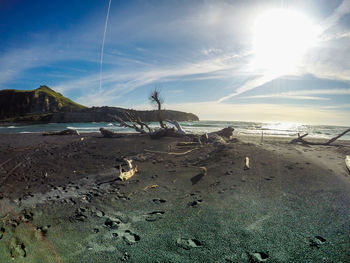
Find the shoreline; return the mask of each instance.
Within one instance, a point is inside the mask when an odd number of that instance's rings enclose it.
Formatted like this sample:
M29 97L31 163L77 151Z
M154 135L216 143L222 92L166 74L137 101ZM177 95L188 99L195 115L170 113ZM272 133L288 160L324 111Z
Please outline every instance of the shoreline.
M187 133L200 134L213 132L221 129L224 127L231 126L235 128L235 135L240 136L261 136L263 134L263 138L274 137L279 137L296 138L298 133L303 134L308 133L307 139L330 139L342 133L347 128L340 126L318 125L309 125L281 123L240 122L210 121L197 121L195 122L180 122L184 129ZM83 123L73 123L61 123L39 124L34 125L26 124L10 124L10 126L0 126L0 134L27 133L38 133L48 131L58 131L70 128L76 129L83 134L93 132L99 132L99 128L103 127L121 133L135 133L135 131L131 129L127 129L109 125L109 122ZM350 141L350 134L346 134L339 139L343 140ZM153 122L150 125L155 127L160 124Z
M185 152L190 148L175 146L185 138L164 138L152 141L148 136L129 134L122 138L103 138L97 133L85 133L78 136L42 136L38 134L7 134L0 137L0 163L11 160L1 166L0 207L0 225L6 232L0 232L0 262L12 262L11 254L17 262L156 262L266 262L300 262L345 262L349 261L350 232L348 208L350 204L350 177L344 163L344 154L350 154L350 143L346 141L336 141L334 146L308 146L287 144L289 138L269 138L260 143L260 136L232 136L238 139L221 146L209 144L182 156L154 153L145 151L167 152L169 148L177 152ZM118 163L124 156L133 160L139 171L136 175L126 182L116 181ZM207 167L207 174L197 179L201 165ZM244 171L244 159L248 156L250 160L250 169Z
M276 141L285 142L290 141L298 137L296 136L266 134L264 133L263 137L263 141L267 142ZM261 141L262 135L258 133L249 133L238 132L234 131L233 137L245 139L255 141ZM41 135L44 131L30 132L24 131L26 132L6 133L0 133L0 135L17 135L26 134ZM323 138L317 137L313 137L313 135L308 135L306 138L312 142L322 142L331 139L331 137ZM80 135L88 135L86 136L93 135L100 136L100 131L92 131L94 132L89 131L79 130ZM118 130L118 134L125 135L142 135L135 131L129 131L119 132ZM337 141L341 144L346 144L350 143L350 139L343 139L341 138L337 140L331 145L337 145ZM189 135L196 135L200 136L204 133L189 133Z

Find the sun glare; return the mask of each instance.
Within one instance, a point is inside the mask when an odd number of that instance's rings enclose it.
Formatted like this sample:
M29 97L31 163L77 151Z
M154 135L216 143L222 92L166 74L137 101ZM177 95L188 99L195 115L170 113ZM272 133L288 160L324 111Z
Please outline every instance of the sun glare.
M255 57L253 64L254 69L262 70L273 75L279 75L290 74L295 72L302 59L302 58L306 51L316 43L319 28L312 23L311 19L300 13L294 11L281 9L275 9L262 14L257 18L254 27L254 36L253 49Z

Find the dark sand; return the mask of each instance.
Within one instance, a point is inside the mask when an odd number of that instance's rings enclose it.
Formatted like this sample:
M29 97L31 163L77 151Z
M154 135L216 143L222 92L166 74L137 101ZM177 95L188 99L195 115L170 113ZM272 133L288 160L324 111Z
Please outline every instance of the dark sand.
M261 145L259 137L241 137L222 146L206 145L184 156L150 153L144 150L168 151L170 145L174 151L182 152L189 149L174 146L184 138L164 138L160 140L152 140L145 136L131 135L124 138L100 138L100 134L84 134L80 136L42 136L38 134L0 135L0 262L69 262L73 263L86 262L288 262L350 262L350 177L344 163L345 154L350 154L350 142L336 142L334 146L313 146L289 145L287 139L266 138ZM122 157L132 158L140 171L127 182L116 181L116 160ZM243 170L246 155L250 158L250 170ZM207 166L208 175L200 176L200 166Z

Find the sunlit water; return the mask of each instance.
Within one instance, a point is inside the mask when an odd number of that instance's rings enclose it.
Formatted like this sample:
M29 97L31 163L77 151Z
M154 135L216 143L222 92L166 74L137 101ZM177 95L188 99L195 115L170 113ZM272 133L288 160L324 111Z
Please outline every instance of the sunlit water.
M185 131L189 133L200 133L216 131L228 126L235 127L235 134L258 135L264 134L264 136L280 136L295 137L299 133L303 134L308 132L310 137L319 138L331 138L339 134L348 128L348 127L320 125L307 125L291 123L266 123L252 122L220 121L201 121L197 122L180 122ZM80 133L89 132L99 132L99 128L103 127L112 130L122 132L135 132L132 129L122 128L109 123L52 123L48 124L22 125L0 126L0 133L38 133L46 131L62 130L69 128L77 129ZM350 140L350 132L340 139L346 140ZM158 123L154 122L149 126L153 127L157 127Z

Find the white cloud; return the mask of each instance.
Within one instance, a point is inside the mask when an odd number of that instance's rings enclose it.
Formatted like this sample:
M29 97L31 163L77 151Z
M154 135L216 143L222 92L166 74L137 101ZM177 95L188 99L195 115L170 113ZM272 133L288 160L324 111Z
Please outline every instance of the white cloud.
M244 98L250 99L269 98L280 98L291 99L312 100L329 100L329 98L313 96L306 96L309 95L350 95L350 89L316 89L312 90L306 90L292 91L277 93L258 95L241 97Z
M4 85L16 78L19 73L27 69L47 64L47 59L49 51L46 49L42 50L41 48L37 47L33 47L24 49L19 49L6 53L0 57L0 85Z
M130 92L137 88L150 84L159 82L180 80L185 77L189 77L196 80L212 78L232 78L232 76L236 74L238 75L242 74L241 69L238 69L241 61L236 62L235 59L229 60L227 59L228 57L235 58L235 55L228 56L226 53L225 56L199 61L195 63L190 63L177 65L167 68L161 68L153 66L153 68L144 68L131 70L126 73L117 69L102 73L102 80L103 86L108 88L103 88L101 92L98 90L99 80L99 74L90 75L76 80L62 83L52 87L56 90L62 93L76 89L82 89L91 91L86 95L78 98L79 102L85 105L93 105L98 106L105 105L109 102L111 102L117 98Z
M348 0L343 0L342 2L324 22L323 25L324 30L326 30L331 27L335 25L339 20L341 18L346 14L350 12L350 1Z
M223 97L218 100L218 102L222 102L227 100L235 96L237 96L243 93L256 88L276 78L276 76L272 75L264 75L248 81L247 82L238 88L235 92Z
M259 95L242 97L242 98L251 99L255 99L270 98L285 99L289 99L306 100L331 100L328 98L312 96L299 96L295 95L279 94L269 94L267 95Z

